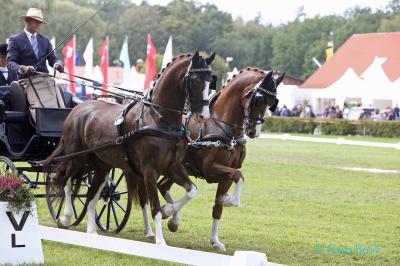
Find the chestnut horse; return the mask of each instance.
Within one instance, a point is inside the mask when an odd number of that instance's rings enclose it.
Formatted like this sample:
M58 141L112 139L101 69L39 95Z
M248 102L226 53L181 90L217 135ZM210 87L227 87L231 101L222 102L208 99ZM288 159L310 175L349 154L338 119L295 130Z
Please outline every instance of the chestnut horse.
M225 85L219 94L214 96L210 103L211 116L204 124L193 118L189 123L193 135L203 131L205 135L200 139L207 140L220 141L231 147L229 150L218 148L207 149L203 150L189 149L185 158L185 167L190 174L204 179L209 183L218 183L215 201L212 214L213 222L210 241L214 248L225 251L225 245L218 240L218 227L224 205L227 207L240 205L240 196L244 180L243 175L240 170L246 154L244 134L251 138L259 136L267 107L273 112L278 104L276 88L284 78L284 73L275 80L272 76L272 71L267 74L259 69L247 68L242 70ZM168 221L168 226L171 231L176 231L179 224L179 211L170 193L170 189L176 177L165 176L158 184L159 190L168 203L164 208L166 216L174 216ZM233 183L235 183L235 193L231 196L226 194Z
M152 216L155 221L155 240L157 244L165 244L161 226L162 210L159 201L157 187L157 181L160 175L168 175L178 184L185 188L187 193L181 200L182 206L195 196L197 187L187 178L173 174L181 168L187 147L187 141L181 133L183 109L186 103L192 112L205 118L209 117L208 100L209 84L212 78L210 65L214 59L215 53L207 58L201 57L197 51L194 55L182 55L175 59L159 75L155 85L145 101L139 101L130 108L102 101L90 101L82 103L73 109L65 121L63 135L57 148L47 160L47 164L55 157L74 153L95 148L105 143L113 141L123 134L140 131L142 129L153 129L154 134L145 135L132 139L127 139L124 143L83 156L62 161L56 166L54 181L52 183L59 192L64 191L66 199L66 204L63 215L59 221L60 225L66 227L71 225L70 219L73 213L71 202L72 184L81 183L73 181L80 180L86 173L94 172L91 185L88 191L85 206L88 212L87 233L96 233L95 213L96 203L106 182L106 176L111 168L121 168L126 176L129 193L142 207L145 226L145 236L154 238L147 216L147 202L150 202ZM118 130L116 124L120 124L122 118L124 122Z

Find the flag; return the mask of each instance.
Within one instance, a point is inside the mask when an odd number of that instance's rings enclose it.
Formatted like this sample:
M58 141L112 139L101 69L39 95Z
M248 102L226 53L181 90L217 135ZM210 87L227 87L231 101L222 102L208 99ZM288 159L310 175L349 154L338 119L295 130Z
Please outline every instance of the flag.
M108 61L109 61L108 57L109 43L109 39L107 35L106 37L100 48L98 52L98 54L100 57L100 69L103 76L103 83L102 87L105 89L107 88L108 78ZM106 94L104 91L103 94Z
M75 66L80 66L80 54L78 49L76 49L75 58Z
M90 78L92 78L93 70L93 55L94 51L93 46L93 40L92 37L89 41L83 54L83 58L85 62L85 67L84 71L85 77Z
M54 71L54 69L49 65L47 59L46 62L47 68L49 72L49 73L53 73ZM54 49L56 45L55 41L55 37L51 37L53 38L50 40L51 46L52 44L52 49Z
M126 35L125 37L120 54L119 58L123 63L123 83L126 89L129 84L129 79L131 66L130 63L128 48L128 38Z
M64 66L66 70L69 75L69 80L74 81L74 77L71 75L74 75L75 65L74 58L75 60L75 35L71 40L67 42L66 46L62 49L62 53L64 57ZM70 83L70 89L69 89L71 93L75 93L75 83L71 82Z
M334 49L333 36L333 32L330 32L329 40L327 44L326 51L326 63L333 55Z
M172 36L170 36L168 41L167 44L164 54L162 62L162 68L165 68L168 63L172 61L173 56L172 43Z
M156 74L156 63L154 57L156 54L156 49L152 41L150 34L149 34L147 38L147 50L145 66L145 72L144 91L145 91L150 88L152 82Z

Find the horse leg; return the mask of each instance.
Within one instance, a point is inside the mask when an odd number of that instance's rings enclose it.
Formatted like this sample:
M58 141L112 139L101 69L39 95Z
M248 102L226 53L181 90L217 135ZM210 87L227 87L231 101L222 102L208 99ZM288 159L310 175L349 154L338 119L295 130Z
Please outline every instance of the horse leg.
M207 169L206 176L212 175L218 178L210 178L219 183L225 180L230 180L235 183L235 190L233 195L231 196L227 194L221 195L223 198L223 203L225 207L229 207L233 206L237 207L240 206L240 197L244 182L244 177L240 170L222 165L223 164L214 163L211 167Z
M73 214L72 199L72 189L71 178L68 178L68 179L65 186L64 187L65 203L64 210L63 214L59 221L58 225L62 228L69 228L67 227L71 226L71 218Z
M168 217L174 215L169 221L168 224L170 231L174 232L178 229L179 223L179 212L183 207L185 205L192 199L196 196L197 192L197 188L194 184L189 178L187 173L182 164L168 177L171 182L175 183L181 186L186 190L186 194L178 201L174 201L168 189L163 195L166 199L168 203L162 207L162 211L164 215ZM160 186L164 191L162 181ZM167 186L169 185L167 181Z
M211 235L210 242L214 248L225 251L225 246L219 240L218 236L219 222L222 215L223 207L226 206L240 206L240 195L242 188L244 179L242 173L237 169L232 168L218 163L214 163L205 170L205 175L208 181L215 182L219 183L216 195L215 203L212 214L213 218L213 222ZM234 181L236 185L234 194L232 197L226 194Z
M91 185L87 193L86 205L88 214L87 229L87 233L97 234L96 215L95 216L96 210L96 205L100 195L107 181L106 177L108 172L109 172L110 168L101 163L97 163L97 166L95 167L94 174L92 180Z
M170 189L174 183L174 182L171 177L165 176L158 182L158 188L161 194L164 198L169 204L174 204L175 202L170 192ZM169 219L168 223L168 227L171 232L175 232L179 229L178 228L180 222L179 211L178 211L173 214L172 218ZM166 216L162 218L167 218Z
M152 216L155 222L155 240L156 244L166 245L165 239L164 239L162 231L162 217L161 208L158 195L157 185L157 181L158 175L155 170L151 167L146 167L143 172L144 176L144 182L147 193L150 203L152 211Z
M78 178L81 172L77 170L69 163L68 167L67 165L67 170L60 173L68 177L69 176L64 187L65 205L63 214L58 223L59 228L67 228L71 226L71 218L73 214L72 191L72 180Z
M211 245L216 249L224 251L226 251L225 246L222 242L219 241L219 224L223 209L224 203L224 197L232 184L232 180L225 180L225 181L218 184L218 186L215 200L215 204L213 208L212 217L213 217L213 221L210 240Z
M149 218L148 211L148 197L146 189L144 182L141 182L138 189L139 189L139 200L142 210L144 225L144 232L145 238L155 241L155 236L152 230L152 229Z

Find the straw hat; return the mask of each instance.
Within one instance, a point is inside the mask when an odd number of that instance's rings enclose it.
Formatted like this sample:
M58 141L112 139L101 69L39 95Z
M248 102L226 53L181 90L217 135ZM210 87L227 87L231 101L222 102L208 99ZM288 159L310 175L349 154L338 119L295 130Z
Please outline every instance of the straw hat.
M25 20L27 18L31 18L38 21L43 22L41 23L46 23L43 19L43 15L41 10L36 8L29 8L26 15L22 16L20 16L20 18Z

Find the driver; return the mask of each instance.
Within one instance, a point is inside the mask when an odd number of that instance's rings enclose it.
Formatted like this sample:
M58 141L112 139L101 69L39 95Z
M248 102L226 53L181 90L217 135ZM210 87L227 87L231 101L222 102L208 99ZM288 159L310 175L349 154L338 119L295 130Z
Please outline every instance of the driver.
M22 79L26 78L28 74L32 74L35 70L33 67L37 65L36 70L42 72L49 73L46 64L46 60L48 60L50 66L63 73L64 69L62 62L56 57L53 48L48 38L38 33L42 24L46 23L43 19L42 11L35 8L30 8L25 16L19 17L25 21L25 27L23 31L11 37L8 44L7 65L10 72L18 73L17 74L18 79ZM48 55L45 61L44 59Z

